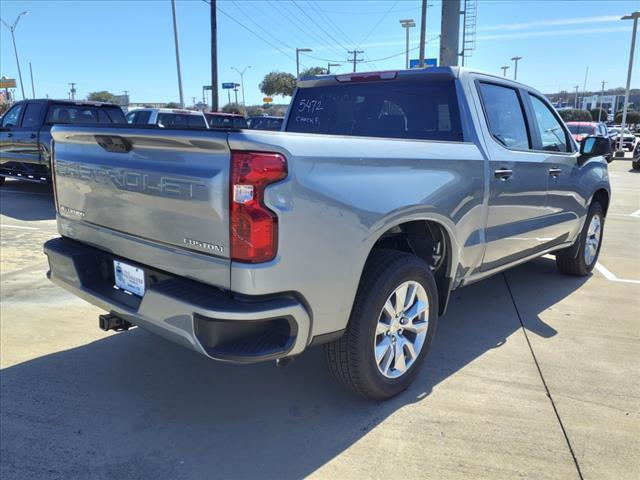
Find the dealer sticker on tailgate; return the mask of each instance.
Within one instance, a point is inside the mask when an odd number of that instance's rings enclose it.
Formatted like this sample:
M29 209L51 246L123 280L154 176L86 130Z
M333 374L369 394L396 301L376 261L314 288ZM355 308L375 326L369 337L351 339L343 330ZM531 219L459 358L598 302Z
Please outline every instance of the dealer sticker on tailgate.
M115 283L116 287L141 297L144 296L145 290L145 286L144 271L141 269L116 260L114 260L114 269Z

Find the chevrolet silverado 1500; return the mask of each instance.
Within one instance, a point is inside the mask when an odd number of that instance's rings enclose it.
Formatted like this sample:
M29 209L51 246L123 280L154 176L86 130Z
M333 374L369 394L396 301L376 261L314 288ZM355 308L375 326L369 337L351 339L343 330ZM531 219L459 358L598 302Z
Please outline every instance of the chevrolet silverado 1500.
M420 70L323 76L301 81L293 98L281 133L248 130L170 131L141 126L56 126L53 130L55 189L59 237L46 243L51 280L108 312L99 319L103 329L125 329L135 324L217 360L246 363L273 359L284 361L313 345L324 344L329 368L338 380L367 399L385 399L397 394L413 382L432 342L439 316L444 313L451 291L533 258L552 252L561 272L587 276L597 261L610 194L607 165L602 156L608 145L600 137L585 138L579 147L554 109L538 91L504 78L458 68L431 68Z

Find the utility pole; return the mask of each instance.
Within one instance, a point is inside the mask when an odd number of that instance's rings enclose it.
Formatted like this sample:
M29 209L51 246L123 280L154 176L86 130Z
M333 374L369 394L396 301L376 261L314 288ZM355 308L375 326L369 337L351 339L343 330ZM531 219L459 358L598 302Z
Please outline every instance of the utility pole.
M174 38L176 59L178 82L179 91L180 107L184 109L184 102L181 71L180 62L179 51L178 36L176 14L176 0L171 0L173 22Z
M14 50L21 89L22 97L23 100L26 100L23 84L17 49L15 39L15 30L20 19L24 15L28 15L28 11L22 11L17 17L12 25L10 25L0 18L0 21L7 27L11 33Z
M300 75L299 64L299 53L302 52L310 52L313 50L309 48L296 48L296 79L299 79Z
M640 16L640 11L635 11L630 15L626 15L621 18L621 20L633 20L633 26L629 60L627 78L624 101L623 112L621 127L620 139L617 151L622 152L623 139L624 135L624 130L626 125L626 121L629 99L629 94L631 78L632 74L635 45L637 29L638 19Z
M252 67L250 65L246 67L241 71L236 68L232 66L231 69L235 71L240 74L241 80L242 98L242 103L244 108L245 104L245 98L244 83L243 76L246 70L247 70Z
M440 51L439 66L457 66L459 54L460 20L460 0L448 0L442 2L441 30L440 43Z
M353 55L353 57L354 58L346 60L353 63L353 71L355 74L356 70L356 64L362 62L363 60L357 58L357 55L363 53L363 51L361 50L355 50L353 51L348 51L348 53Z
M35 99L35 92L34 83L32 65L30 61L29 63L30 75L31 79L32 93L32 98Z
M607 82L603 80L601 86L600 105L600 107L598 113L598 122L602 121L601 120L602 105L603 105L602 101L603 97L605 84L607 83Z
M211 110L214 112L218 111L219 106L218 87L217 51L217 19L216 0L210 0L210 18L211 40Z
M72 83L74 82L70 83L69 84L71 88L70 89L69 95L70 93L70 99L73 100L75 99L75 95L76 91L75 87L76 83Z
M420 33L419 59L419 68L424 68L425 64L425 50L426 28L427 0L422 0L421 20Z
M338 67L342 65L339 63L332 63L330 62L326 65L328 65L327 70L327 74L328 76L331 72L331 67Z
M508 68L511 68L508 66L503 66L499 67L503 70L503 77L506 77L506 72Z
M576 92L575 93L575 97L574 108L578 109L578 95L579 85L576 85L575 88Z
M510 59L514 62L515 65L514 70L514 81L518 80L517 79L518 63L523 57L517 56L515 56Z
M586 70L585 77L583 87L583 96L587 95L586 94L586 85L588 76L589 68L587 65Z
M409 69L409 52L410 28L415 27L416 25L414 19L405 19L399 21L401 25L406 31L406 46L405 65L405 69Z
M234 85L236 85L233 90L234 90L235 100L235 104L237 107L238 103L238 94L237 96L238 91L237 84Z

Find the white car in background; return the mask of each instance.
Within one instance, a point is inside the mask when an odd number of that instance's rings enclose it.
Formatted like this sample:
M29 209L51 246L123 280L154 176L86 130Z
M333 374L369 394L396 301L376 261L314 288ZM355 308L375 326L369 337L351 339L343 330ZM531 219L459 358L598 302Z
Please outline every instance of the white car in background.
M208 129L209 127L205 116L202 112L182 109L160 108L145 108L133 110L127 113L126 119L129 124L138 124L157 125L164 128L197 129Z

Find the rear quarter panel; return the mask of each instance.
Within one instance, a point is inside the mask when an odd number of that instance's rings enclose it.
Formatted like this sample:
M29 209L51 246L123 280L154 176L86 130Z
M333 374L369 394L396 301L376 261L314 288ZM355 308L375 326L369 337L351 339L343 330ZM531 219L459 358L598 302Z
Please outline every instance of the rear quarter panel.
M483 251L481 226L484 218L484 158L474 143L459 143L299 134L295 133L246 131L230 134L229 143L232 150L276 151L285 155L288 160L289 175L287 179L268 188L265 201L279 216L279 245L276 260L259 266L231 263L231 286L234 291L250 294L273 293L275 285L279 291L299 292L307 301L313 320L312 332L314 336L345 328L366 259L378 238L391 227L410 220L427 219L439 222L449 231L454 265L459 265L456 276L479 265Z

